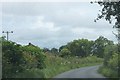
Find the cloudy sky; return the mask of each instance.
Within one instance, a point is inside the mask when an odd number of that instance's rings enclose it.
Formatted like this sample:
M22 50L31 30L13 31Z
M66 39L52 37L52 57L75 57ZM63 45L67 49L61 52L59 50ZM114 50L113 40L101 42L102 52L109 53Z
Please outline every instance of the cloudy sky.
M112 28L113 24L110 24L103 19L104 20L100 20L95 23L94 20L97 16L98 13L101 8L99 5L95 4L90 4L90 2L4 2L6 3L2 3L0 15L2 16L1 24L3 32L4 31L13 31L15 32L9 35L9 39L18 43L21 44L25 45L29 43L30 42L34 44L43 48L45 47L50 48L54 47L58 48L62 45L64 45L68 42L73 41L71 40L85 38L90 40L94 40L101 36L101 35L115 42L117 42L116 38L115 37L112 32L112 31L116 31Z

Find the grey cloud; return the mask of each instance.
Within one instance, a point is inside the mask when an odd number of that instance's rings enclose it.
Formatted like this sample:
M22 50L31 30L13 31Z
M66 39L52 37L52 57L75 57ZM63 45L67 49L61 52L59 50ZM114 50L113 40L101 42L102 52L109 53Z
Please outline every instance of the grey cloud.
M104 20L99 21L96 23L95 24L94 20L97 16L98 11L100 8L100 7L96 5L92 5L89 3L4 3L3 6L2 10L3 16L2 21L3 19L3 30L13 30L14 32L15 33L11 34L10 39L19 43L23 44L27 44L28 42L32 42L32 43L37 45L41 47L49 47L47 48L57 47L57 48L61 46L62 45L66 44L66 43L75 39L82 38L86 38L91 40L95 40L98 36L103 35L108 38L112 40L116 41L114 36L112 33L112 29L113 31L112 25L111 25ZM75 32L71 31L76 28L79 28L80 30ZM38 18L41 17L41 19ZM79 31L82 30L81 32Z

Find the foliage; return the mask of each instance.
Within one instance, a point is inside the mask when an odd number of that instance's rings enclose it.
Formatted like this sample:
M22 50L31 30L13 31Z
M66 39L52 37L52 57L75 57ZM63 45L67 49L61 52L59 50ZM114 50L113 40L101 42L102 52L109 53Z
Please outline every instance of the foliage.
M2 38L0 36L0 63L2 63Z
M51 53L58 54L58 49L54 48L52 48L51 51Z
M22 46L18 44L14 43L16 42L8 41L4 40L3 42L2 40L2 60L4 64L3 65L3 78L13 78L17 76L17 75L21 73L22 74L27 77L25 73L24 75L25 71L29 71L28 72L31 70L36 68L41 69L45 67L44 60L45 60L45 56L42 52L42 51L39 47L30 45L26 46Z
M43 50L42 50L44 53L49 52L51 51L47 48L43 48Z
M60 51L66 47L66 45L63 45L59 48L59 52L62 52Z
M87 66L97 65L102 63L103 59L101 58L99 58L95 56L90 56L82 58L83 57L75 56L70 56L66 58L52 55L53 54L46 53L46 61L45 59L46 68L42 69L43 74L44 72L45 78L50 78L56 76L56 75L69 70L82 67Z
M62 54L63 51L61 50L66 49L71 53L69 55L73 56L77 56L86 57L92 54L93 55L103 58L104 56L104 50L106 46L113 45L113 42L109 40L108 39L103 37L104 36L100 36L99 38L94 41L90 41L87 39L81 39L75 40L71 42L70 42L66 45L60 47L59 50L62 56L65 56L63 55Z
M113 2L111 1L105 1L107 2L101 1L96 2L102 7L101 12L100 10L101 14L98 14L98 16L96 20L94 21L97 22L95 21L103 18L107 21L109 21L109 23L115 22L114 26L112 26L118 30L118 34L115 34L118 40L118 52L120 52L120 1Z
M29 78L27 79L32 78L44 78L45 77L44 74L40 69L36 68L31 68L33 69L23 71L23 73L19 73L14 77L17 78Z
M44 77L49 78L54 76L62 72L72 69L81 67L86 66L94 65L102 63L103 59L100 58L101 53L96 54L100 56L97 57L94 53L93 55L94 49L95 48L96 48L95 44L97 44L102 45L103 49L104 47L107 55L106 55L107 57L110 52L111 49L111 51L116 49L115 45L110 41L103 37L101 37L94 41L90 41L86 39L81 39L70 42L66 45L60 47L59 50L59 55L54 55L54 53L58 52L58 50L54 48L52 50L52 55L51 53L50 55L51 51L42 52L45 51L36 46L30 43L28 44L30 45L22 46L14 42L10 41L3 40L2 42L3 54L3 60L4 64L3 71L3 78L15 77L18 78L22 77L23 78L39 77ZM115 66L111 66L112 65L115 63L113 62L117 60L113 58L109 58L108 60L107 58L108 65L110 66L115 68ZM98 48L96 51L102 50L101 47L96 47ZM110 45L114 48L109 47ZM110 55L112 55L111 53Z
M78 40L74 40L73 42L69 42L67 45L60 47L60 49L61 47L60 52L63 51L61 50L65 48L69 50L69 52L71 52L70 56L71 55L74 56L78 56L85 57L89 55L91 51L92 47L91 49L91 46L93 42L91 41L86 40L88 39L80 39Z
M3 65L3 77L5 78L9 77L13 77L13 75L19 72L22 72L23 70L23 66L21 66L25 63L24 60L21 48L21 46L16 44L16 43L9 41L11 42L5 41L3 41L2 44L2 53L3 57L2 55L2 60L4 64Z
M118 77L118 59L120 61L118 57L118 54L114 53L110 59L109 59L107 67L106 65L103 65L103 66L99 68L99 72L103 74L105 76L110 78L113 77Z
M114 53L118 53L118 50L117 45L113 44L115 45L112 44L107 46L106 45L104 52L104 66L108 66L108 62Z
M26 63L30 64L28 67L32 67L36 65L36 68L40 68L41 69L45 67L44 60L45 60L45 56L40 48L36 46L32 45L28 45L23 47L24 58L25 58L27 62ZM32 63L33 63L33 64L32 65ZM30 66L30 65L31 65L32 66Z
M115 26L113 27L120 28L120 1L116 2L104 2L100 1L97 3L101 6L103 6L102 11L101 9L101 14L98 14L98 16L97 20L102 19L100 18L104 18L108 21L109 21L110 24L112 21L112 20L116 19Z
M95 21L103 18L107 21L109 21L109 23L115 22L114 26L112 26L118 30L118 34L115 34L118 39L118 43L117 48L115 49L113 49L113 45L112 47L110 46L111 47L106 47L105 55L104 60L104 64L102 68L101 69L101 73L107 76L112 77L118 77L117 71L118 72L120 70L120 66L118 65L120 62L120 60L117 59L119 59L118 57L119 55L117 54L120 54L120 1L116 2L108 1L109 2L98 1L97 3L101 6L102 6L101 14L98 14L98 16L96 20ZM118 50L116 53L115 51L117 50L116 49L119 49ZM106 73L107 70L109 73ZM115 50L114 52L111 50ZM120 78L120 75L119 76Z
M104 36L101 36L97 39L96 39L92 48L94 48L92 50L93 54L99 57L102 57L103 58L105 53L104 52L105 47L111 45L113 45L113 42L109 40L108 39L103 37Z
M108 63L108 66L113 70L118 71L118 54L116 53L115 52L112 56L112 59L111 57Z
M62 49L60 53L62 54L59 56L64 57L68 57L72 54L71 53L67 48L63 48L65 49Z
M104 52L105 53L102 67L99 69L99 72L103 74L104 76L109 77L118 77L118 71L119 67L118 62L120 61L118 57L119 57L118 52L118 46L116 44L113 44L106 46Z

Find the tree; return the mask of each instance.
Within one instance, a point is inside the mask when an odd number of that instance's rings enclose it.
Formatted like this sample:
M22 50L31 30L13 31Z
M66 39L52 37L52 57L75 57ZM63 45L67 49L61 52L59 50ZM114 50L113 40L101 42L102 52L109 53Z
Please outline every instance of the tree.
M102 58L104 57L104 50L107 45L113 44L113 42L109 40L108 39L103 37L104 36L100 36L96 41L95 39L94 45L92 47L92 51L93 55L95 55Z
M62 49L60 53L61 53L60 56L62 57L66 57L70 56L71 52L66 48Z
M98 14L98 16L96 20L94 21L97 22L95 21L103 18L107 21L109 21L109 23L112 23L112 20L116 22L115 23L113 27L117 29L118 31L118 35L114 34L117 36L118 40L118 44L119 48L118 46L118 52L120 52L120 1L116 2L108 2L98 1L97 3L101 6L103 7L101 11L101 14Z
M47 48L43 48L43 52L49 52L51 51Z
M39 69L43 69L45 66L44 62L45 58L45 56L40 48L36 46L32 45L22 46L14 42L10 41L8 41L4 40L3 42L2 40L2 63L3 61L2 67L3 65L2 72L2 77L5 78L14 78L18 75L16 74L23 73L23 75L25 71L38 68ZM26 76L25 74L24 77Z
M58 49L54 48L52 48L51 51L51 53L56 54L58 53Z
M109 21L109 23L112 23L112 20L116 21L115 22L114 26L112 27L115 28L118 30L118 34L115 34L118 40L118 52L120 55L120 1L118 0L118 2L111 2L113 1L109 2L111 1L108 2L104 1L106 2L100 1L96 2L101 6L103 7L101 11L101 14L98 14L98 16L96 20L95 19L95 23L97 19L98 20L102 18L103 18L107 21ZM118 71L120 71L120 65L118 68ZM118 64L120 64L120 60L118 62ZM118 54L119 59L118 57L119 60L120 58L120 57ZM120 74L118 75L119 77L120 75Z
M61 52L62 49L66 47L66 45L64 45L59 48L59 52Z
M70 42L66 45L62 46L59 48L60 52L64 49L64 48L69 50L71 53L70 55L73 56L78 56L85 57L91 54L92 47L93 43L93 41L89 41L88 39L77 39L79 40L75 40L71 42Z
M104 66L108 66L108 61L113 57L111 56L115 53L118 53L117 46L118 45L113 44L109 44L111 45L107 45L105 48L104 53L104 63L103 61L104 65Z
M1 66L3 66L2 70L3 72L2 73L3 75L2 76L3 78L7 78L12 77L19 72L21 72L25 69L24 68L22 65L26 62L23 62L26 60L24 60L21 48L21 46L15 43L10 41L11 42L7 41L2 41L2 62L5 63Z
M23 50L24 56L24 57L26 60L26 64L28 64L29 66L26 67L33 68L37 68L41 69L45 68L45 63L44 62L46 55L45 57L45 53L44 55L42 51L38 46L32 45L26 45L28 46L24 46L22 50ZM31 65L29 65L29 64L30 64Z
M101 14L98 14L98 18L94 21L101 19L101 18L105 18L107 22L108 20L110 24L111 23L113 19L113 18L117 20L116 21L114 27L116 28L120 28L120 1L116 2L106 2L98 1L98 3L100 6L104 6L103 7L101 11Z

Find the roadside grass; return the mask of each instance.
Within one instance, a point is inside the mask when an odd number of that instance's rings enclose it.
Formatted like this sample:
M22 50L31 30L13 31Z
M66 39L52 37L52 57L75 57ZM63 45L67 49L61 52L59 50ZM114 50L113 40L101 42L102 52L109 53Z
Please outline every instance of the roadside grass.
M54 56L50 54L46 54L47 57L45 62L46 66L46 67L47 68L43 69L42 70L43 73L45 78L51 78L63 72L73 69L87 66L91 66L95 65L102 64L103 59L99 58L98 58L95 56L90 56L85 58L77 57L70 57L62 58L58 56Z
M117 58L120 56L116 53L114 53L114 55L113 53L111 57L107 62L107 64L104 63L98 70L99 73L104 75L105 76L109 78L118 78L120 76L118 75L119 69L119 64L120 58ZM104 61L105 61L105 60L104 59Z
M44 54L46 55L46 61L45 59L46 68L42 69L38 69L32 68L34 69L27 70L22 73L18 73L15 77L16 78L52 78L59 74L64 72L67 71L71 70L72 69L83 67L88 66L92 66L102 64L103 60L104 59L98 58L95 56L91 56L83 58L81 57L68 57L64 58L57 56L54 55L49 53Z
M44 78L44 76L43 72L39 69L35 68L37 69L34 68L33 69L27 70L26 69L23 73L19 73L12 78Z
M118 74L118 71L116 71L110 68L105 66L101 66L98 70L99 73L109 78L116 78Z

